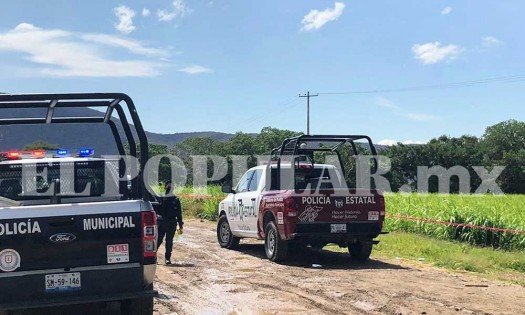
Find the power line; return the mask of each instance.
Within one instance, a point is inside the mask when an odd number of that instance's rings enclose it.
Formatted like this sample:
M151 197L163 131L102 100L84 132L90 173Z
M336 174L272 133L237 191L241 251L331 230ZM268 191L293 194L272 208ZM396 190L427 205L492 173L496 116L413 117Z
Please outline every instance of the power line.
M415 91L434 90L446 89L461 88L469 87L478 85L482 85L496 83L510 83L521 82L525 81L525 74L516 74L518 75L513 75L474 80L443 84L429 85L415 86L402 88L384 89L361 90L342 92L321 92L318 94L325 95L333 95L356 94L373 94L384 93L407 92Z
M253 121L252 120L252 124L256 124L261 122L268 121L272 118L282 115L285 112L293 108L297 105L299 104L299 100L294 97L294 100L286 104L281 106L281 110L275 111L269 114L267 113L264 115L262 115L257 119Z
M264 121L279 114L288 109L289 106L298 101L296 97L289 97L282 102L278 103L279 105L275 106L269 105L264 107L264 111L257 113L252 115L246 119L242 120L246 122L234 127L236 128L235 132L244 129L245 127L254 125L262 121ZM278 107L279 109L273 111L273 108Z

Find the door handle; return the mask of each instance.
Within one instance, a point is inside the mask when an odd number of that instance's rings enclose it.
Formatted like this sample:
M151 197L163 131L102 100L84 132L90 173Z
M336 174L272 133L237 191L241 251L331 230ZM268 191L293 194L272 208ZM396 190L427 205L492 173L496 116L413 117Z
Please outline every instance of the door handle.
M256 198L251 198L251 201L255 202L256 200Z

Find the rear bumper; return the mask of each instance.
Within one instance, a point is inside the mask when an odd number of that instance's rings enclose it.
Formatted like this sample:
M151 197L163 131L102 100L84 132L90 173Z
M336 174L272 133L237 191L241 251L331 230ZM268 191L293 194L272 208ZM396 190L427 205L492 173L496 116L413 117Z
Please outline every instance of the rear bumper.
M79 272L81 276L81 288L77 291L53 292L46 292L45 285L45 274L54 274L65 273L65 270L41 270L33 272L7 273L0 274L0 310L9 310L74 304L95 302L116 301L144 297L150 297L155 296L156 292L152 290L151 273L154 266L146 265L137 264L76 268L72 268L66 272Z
M296 225L293 233L291 233L291 238L295 240L320 240L337 243L338 242L354 242L358 240L367 240L375 238L380 234L386 234L387 232L382 231L382 222L357 222L355 223L346 223L346 232L333 233L331 230L331 224L342 224L340 223L301 223Z
M38 300L18 301L7 303L0 304L0 310L13 310L38 308L78 304L103 302L120 301L138 298L157 297L157 291L151 290L145 290L145 291L108 295L96 295L84 296L70 297L59 299L44 299Z

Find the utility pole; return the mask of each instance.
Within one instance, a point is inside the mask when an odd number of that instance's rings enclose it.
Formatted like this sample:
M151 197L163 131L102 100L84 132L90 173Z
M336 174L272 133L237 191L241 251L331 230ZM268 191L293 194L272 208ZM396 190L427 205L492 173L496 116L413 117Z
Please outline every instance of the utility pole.
M320 95L318 94L310 94L310 93L308 90L306 94L299 94L299 97L306 97L307 99L307 135L310 135L310 97L316 97Z

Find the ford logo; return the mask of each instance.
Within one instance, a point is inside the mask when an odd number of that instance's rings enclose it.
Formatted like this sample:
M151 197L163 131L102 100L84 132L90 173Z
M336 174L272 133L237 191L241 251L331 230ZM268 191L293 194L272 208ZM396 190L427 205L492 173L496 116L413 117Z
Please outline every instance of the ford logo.
M50 241L57 244L62 244L69 243L75 240L76 238L76 236L72 234L68 233L59 233L52 235L49 239Z

